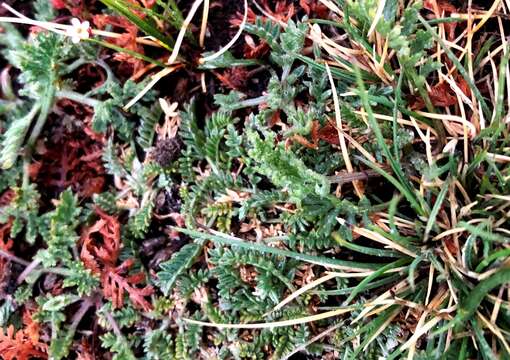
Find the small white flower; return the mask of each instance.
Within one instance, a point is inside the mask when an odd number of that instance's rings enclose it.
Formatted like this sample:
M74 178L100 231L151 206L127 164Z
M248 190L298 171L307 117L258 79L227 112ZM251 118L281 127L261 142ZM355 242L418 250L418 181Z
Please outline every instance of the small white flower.
M73 18L71 21L71 25L67 30L67 36L71 37L72 42L76 44L80 42L80 40L88 39L90 35L89 31L90 29L90 25L88 21L81 22L78 18Z

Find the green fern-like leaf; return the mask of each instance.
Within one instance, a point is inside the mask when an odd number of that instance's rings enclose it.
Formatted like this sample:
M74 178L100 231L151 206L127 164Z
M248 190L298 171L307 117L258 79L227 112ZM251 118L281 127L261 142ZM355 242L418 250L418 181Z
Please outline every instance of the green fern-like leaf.
M147 359L154 360L162 360L174 358L173 346L173 342L171 336L163 330L156 329L158 330L151 331L146 334L144 338L144 342L143 346Z
M196 116L195 111L195 104L193 100L181 114L181 118L180 135L183 141L187 147L192 153L196 157L204 157L204 147L206 140L204 132L198 128Z
M280 25L271 21L263 19L258 17L255 22L255 24L246 24L246 31L256 35L268 43L270 47L274 50L281 50L281 46L278 42L280 35L281 29Z
M28 186L20 188L13 188L15 194L14 198L8 206L2 208L0 212L0 223L5 223L12 219L11 236L13 239L25 228L25 233L24 240L31 244L35 242L41 220L38 215L39 207L40 195L33 183Z
M136 214L130 218L129 227L133 235L138 239L143 238L149 227L151 222L154 205L154 201L151 197L144 206L138 210Z
M110 192L106 192L99 194L94 194L93 197L93 202L103 210L110 214L115 214L118 210L118 208L116 204L116 199L117 201L115 194L114 194Z
M49 21L53 20L56 16L56 11L51 2L50 2L46 0L35 0L34 3L34 8L36 15L36 19L42 21Z
M202 250L202 245L195 243L188 244L181 248L179 252L173 255L171 259L159 265L161 270L158 273L158 285L164 294L168 295L174 286L179 275L189 268L193 263L195 259Z
M59 63L65 60L69 54L71 49L67 46L63 46L63 38L60 36L51 32L40 32L35 39L31 42L26 43L20 48L11 49L11 54L12 63L21 70L20 80L26 85L33 86L31 94L37 100L40 96L40 91L46 92L45 88L54 86L54 82L58 75Z
M9 128L3 136L2 146L0 152L0 163L2 168L5 169L11 168L14 164L19 154L19 151L22 145L32 121L41 107L36 103L30 111L24 116L12 122Z
M190 360L191 358L188 352L189 350L186 337L184 333L185 332L179 332L175 340L175 359L178 360Z
M329 193L329 183L325 177L309 169L295 154L285 150L281 145L274 146L274 135L271 133L266 134L267 138L263 139L254 131L249 131L248 136L252 147L249 151L249 155L257 164L257 170L261 173L266 176L277 186L288 190L293 200L299 202L303 200L308 196L312 194L323 196Z
M102 343L102 347L114 353L113 360L137 360L132 351L130 343L127 339L122 336L118 336L118 334L110 333L106 333L100 337Z
M78 218L81 210L77 205L77 199L70 190L66 190L61 194L57 208L53 212L48 214L49 224L49 229L43 236L48 246L47 248L38 252L37 257L42 260L43 264L47 267L55 266L59 262L66 264L72 261L72 255L69 249L75 245L78 238L75 230L79 223Z
M155 128L157 124L162 113L161 107L158 105L153 105L149 112L147 110L147 115L142 118L139 128L137 130L138 134L137 141L140 146L145 150L146 150L152 146L155 132Z
M116 154L114 143L112 138L110 138L105 146L102 158L103 160L104 166L108 173L112 175L121 177L126 175L126 171Z

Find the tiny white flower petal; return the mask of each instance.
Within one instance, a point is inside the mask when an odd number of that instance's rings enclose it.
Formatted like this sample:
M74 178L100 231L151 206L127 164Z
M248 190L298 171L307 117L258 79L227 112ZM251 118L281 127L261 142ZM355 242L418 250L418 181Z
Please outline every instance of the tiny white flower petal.
M72 18L71 21L72 26L75 27L79 27L81 24L80 20L77 18Z
M75 18L71 19L71 26L67 28L66 34L70 37L73 43L78 43L79 41L84 39L88 39L90 35L89 31L90 27L90 23L87 21L81 22L78 18Z
M89 33L87 32L83 33L81 33L80 36L82 40L84 39L88 39L89 37Z
M78 31L77 33L76 28L72 27L68 27L66 31L66 35L70 37L74 37L78 36Z

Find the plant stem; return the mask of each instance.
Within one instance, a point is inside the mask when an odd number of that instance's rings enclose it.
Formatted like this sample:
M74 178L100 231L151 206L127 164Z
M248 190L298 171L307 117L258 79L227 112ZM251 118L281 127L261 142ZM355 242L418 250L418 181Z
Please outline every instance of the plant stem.
M56 92L56 96L60 98L65 98L91 107L95 107L99 105L101 101L86 96L80 93L70 90L60 90Z
M10 261L15 262L24 266L29 266L30 264L31 263L27 261L9 253L5 251L0 249L0 257L2 257Z
M240 102L238 108L250 107L257 106L267 101L268 97L267 95L263 95L257 98L247 99Z
M23 169L23 174L22 187L25 188L29 185L29 167L32 153L34 145L42 130L53 105L54 98L55 94L55 88L52 86L50 86L46 93L42 95L41 105L39 115L37 119L33 129L27 142L27 145L23 161L24 162Z

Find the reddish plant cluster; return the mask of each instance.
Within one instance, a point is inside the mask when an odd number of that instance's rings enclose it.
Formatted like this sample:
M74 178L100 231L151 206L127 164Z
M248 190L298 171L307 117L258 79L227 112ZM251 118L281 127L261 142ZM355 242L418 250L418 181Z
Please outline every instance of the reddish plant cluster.
M323 18L328 18L329 14L329 9L323 4L320 1L316 0L300 0L299 2L299 6L304 10L307 15L307 16L314 15L314 17Z
M286 23L296 13L293 3L288 4L286 0L277 1L273 11L270 7L267 0L263 0L261 5L267 15L268 15L277 21ZM261 40L258 44L255 41L251 36L245 35L244 57L254 59L259 58L267 54L270 49L267 43ZM232 26L237 27L241 24L244 16L239 11L230 22ZM257 13L249 7L247 17L247 22L254 24L257 18Z
M119 258L122 244L121 240L120 225L118 219L105 213L100 209L96 207L96 212L100 219L93 225L84 231L81 237L81 241L82 247L80 256L86 267L99 276L104 296L112 301L114 307L118 308L122 306L125 293L127 293L133 305L145 311L150 311L152 307L150 303L145 298L153 293L153 289L150 285L142 288L136 287L145 281L145 274L142 272L129 275L129 271L134 264L134 259L128 259L117 265Z
M443 16L448 16L454 13L458 12L457 8L450 3L449 1L445 0L426 0L424 3L424 8L434 13L435 17L439 18ZM445 29L449 41L454 40L455 36L455 32L458 22L451 22L449 23L444 23L443 25Z
M16 331L13 325L11 325L5 330L0 327L0 356L5 360L26 360L35 358L40 359L47 359L48 346L44 343L40 342L40 325L32 319L32 311L27 307L25 307L22 318L23 325L22 329Z
M81 16L84 12L85 9L84 6L85 5L83 0L51 0L51 3L53 7L57 10L67 10L70 12L72 16L77 16L75 17Z
M112 15L98 14L92 17L93 24L99 29L104 29L108 26L112 26L114 32L120 34L120 37L108 38L108 41L113 44L124 49L141 54L144 54L144 49L142 45L137 42L138 32L138 27L124 17ZM112 59L116 60L123 68L129 67L132 74L135 74L142 70L145 66L144 61L134 57L124 52L115 52ZM155 4L155 0L140 0L139 2L135 0L129 0L133 5L142 6L146 8L150 8ZM145 18L145 13L133 10L134 13L141 18Z
M225 70L221 73L214 71L213 70L213 74L218 78L222 85L230 89L235 90L241 90L245 88L246 84L246 80L249 79L250 72L246 68L242 67L232 67L234 68L229 68Z
M13 240L9 236L10 231L11 227L11 221L8 222L0 227L0 250L6 253L9 253L13 246ZM0 293L2 297L5 289L9 280L10 274L10 265L9 260L3 257L0 257Z
M81 136L78 134L69 134L61 139L53 143L48 142L46 149L42 150L44 156L41 160L33 163L31 167L31 178L35 180L46 188L53 188L59 193L69 187L82 198L90 198L93 194L102 192L105 182L105 174L101 159L103 144L103 138L92 131L88 125L84 127L83 132L86 136Z
M450 84L444 81L437 84L430 89L428 93L432 104L436 107L447 107L455 105L458 103L457 95L450 85ZM466 97L471 97L471 92L469 86L462 76L458 75L454 77L457 86L462 92ZM415 97L411 99L411 107L414 109L423 109L425 106L425 102L420 97Z

